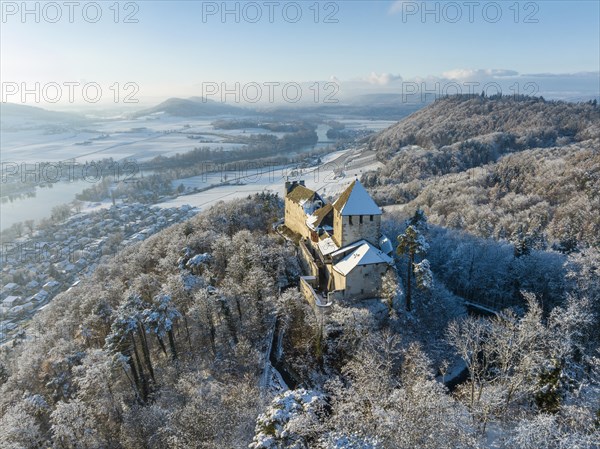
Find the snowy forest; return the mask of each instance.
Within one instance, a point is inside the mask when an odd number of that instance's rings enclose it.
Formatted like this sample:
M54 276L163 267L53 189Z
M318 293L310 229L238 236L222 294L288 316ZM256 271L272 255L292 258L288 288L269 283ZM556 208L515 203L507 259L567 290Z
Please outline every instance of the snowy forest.
M284 213L282 197L266 193L221 203L120 252L100 265L91 277L58 296L34 318L26 334L0 352L0 448L186 448L443 449L592 449L600 447L600 108L594 103L549 102L539 98L465 96L440 99L364 142L386 167L364 174L361 180L384 211L381 230L395 243L394 267L384 277L382 298L334 305L325 316L316 314L297 288L302 270L295 245L275 230ZM268 366L273 363L283 374L277 377Z

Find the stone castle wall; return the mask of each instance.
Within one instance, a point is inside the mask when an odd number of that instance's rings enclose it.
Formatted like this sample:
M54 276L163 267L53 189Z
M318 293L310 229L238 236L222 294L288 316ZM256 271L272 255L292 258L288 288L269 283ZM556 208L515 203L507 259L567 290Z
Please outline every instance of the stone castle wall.
M379 239L381 235L380 226L381 228L381 215L372 215L373 219L371 222L371 216L367 215L359 216L342 216L338 211L334 211L334 240L338 246L342 247L362 239L367 241L375 246L379 246Z

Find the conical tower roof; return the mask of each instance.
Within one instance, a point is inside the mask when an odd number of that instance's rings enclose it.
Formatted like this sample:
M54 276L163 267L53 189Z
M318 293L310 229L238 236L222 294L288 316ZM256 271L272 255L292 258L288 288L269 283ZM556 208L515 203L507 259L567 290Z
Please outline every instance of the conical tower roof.
M340 214L345 216L352 215L380 215L382 214L381 210L370 196L366 190L358 180L354 180L350 185L333 204L333 206Z

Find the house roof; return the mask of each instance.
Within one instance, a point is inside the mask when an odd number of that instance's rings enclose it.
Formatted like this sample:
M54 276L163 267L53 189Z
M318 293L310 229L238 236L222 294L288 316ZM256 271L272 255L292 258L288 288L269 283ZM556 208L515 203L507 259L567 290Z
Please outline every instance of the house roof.
M297 185L286 195L290 200L302 205L307 201L315 199L315 195L319 200L320 198L316 192L301 185Z
M306 222L309 227L315 229L320 225L326 216L330 213L333 208L331 204L326 204L326 205L316 210L307 218Z
M345 216L352 215L382 215L381 209L380 209L359 181L355 179L333 204L333 206L340 214Z
M332 257L334 257L342 255L357 248L363 244L367 242L363 239L346 246L339 249L333 253L332 252Z
M382 235L380 239L379 240L379 247L384 253L388 254L388 255L392 253L394 249L392 243L389 238L385 235Z
M21 297L19 296L9 296L5 298L3 302L5 304L12 304L21 300Z
M335 243L331 237L322 240L318 242L318 246L320 251L323 256L328 255L338 250L339 248Z
M392 259L380 250L371 244L365 241L357 242L358 243L363 243L333 266L333 268L344 276L350 273L355 268L358 266L371 265L384 263L388 264L392 263Z

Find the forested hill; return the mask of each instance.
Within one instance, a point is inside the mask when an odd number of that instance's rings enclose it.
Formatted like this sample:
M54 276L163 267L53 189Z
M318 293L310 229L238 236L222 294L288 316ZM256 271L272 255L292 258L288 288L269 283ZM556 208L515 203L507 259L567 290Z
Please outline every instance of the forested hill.
M499 151L544 147L596 138L600 135L600 110L595 103L574 103L547 101L540 97L514 96L498 96L488 97L465 95L459 95L440 99L373 137L369 143L370 147L377 150L380 159L386 159L395 154L403 147L409 145L417 145L427 150L433 150L474 139L483 143L493 141Z
M363 181L380 205L409 203L407 213L418 207L423 207L433 223L467 231L480 237L505 239L515 243L527 241L529 245L539 249L553 248L570 251L578 247L598 245L600 214L600 110L595 103L548 102L540 98L460 96L441 99L373 137L369 143L385 166L378 171L364 174Z

